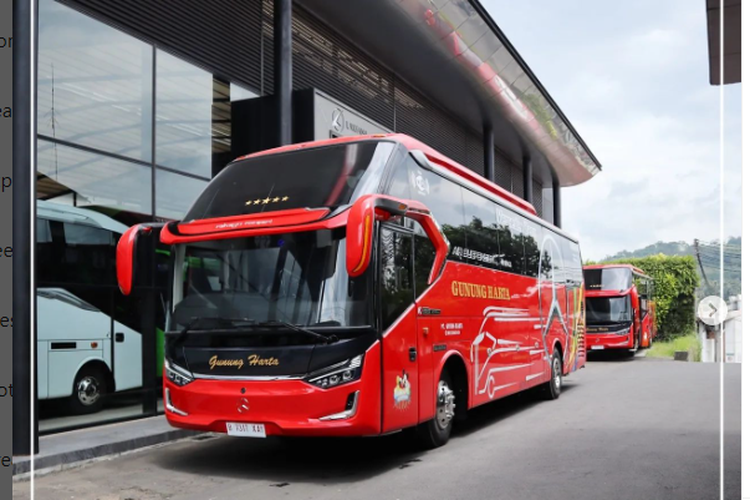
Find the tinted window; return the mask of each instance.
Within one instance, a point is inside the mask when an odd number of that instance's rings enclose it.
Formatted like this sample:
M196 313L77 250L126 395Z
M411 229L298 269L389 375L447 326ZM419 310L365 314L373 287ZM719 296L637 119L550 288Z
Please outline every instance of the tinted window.
M403 159L394 163L393 170L386 193L397 198L408 199L412 199L413 196L410 187L410 173L412 178L416 172L420 169L410 155L406 155Z
M426 290L429 276L431 270L436 256L436 251L431 241L427 237L417 236L414 238L415 254L414 262L415 272L415 288L417 297Z
M464 219L461 188L456 184L431 172L419 168L416 172L410 173L410 183L413 199L420 201L426 205L431 212L452 246L449 259L463 261L462 257L454 252L455 248L465 248Z
M115 284L115 234L105 229L82 224L40 219L39 221L42 228L37 230L39 259L37 260L38 280L44 283L73 283L99 285Z
M531 275L536 276L544 280L551 280L556 277L555 270L562 272L562 257L560 249L554 233L543 226L539 226L539 228L535 235L535 245L530 245L532 252L538 251L538 254L532 254L529 260ZM559 275L556 279L560 279Z
M525 271L525 233L529 232L530 228L525 226L530 225L526 219L510 210L498 205L496 208L496 213L501 261L500 259L501 269L522 275Z
M503 256L498 254L498 234L495 213L495 203L468 190L462 188L465 219L465 230L466 248L454 247L453 252L462 251L462 256L466 262L496 269L505 269L501 264Z
M568 240L562 239L564 253L564 263L566 275L567 278L573 280L575 285L579 285L583 279L581 261L579 248L577 244Z
M212 180L185 216L186 220L265 212L304 207L333 207L346 204L363 194L377 192L386 162L394 148L394 144L385 142L357 142L346 144L294 151L275 155L267 155L238 161L231 164Z
M411 251L412 236L383 227L381 231L380 247L381 261L381 316L383 329L387 329L406 309L414 301L414 289L411 277Z
M625 290L632 286L632 273L629 268L621 267L613 268L587 269L584 272L586 289L595 290L612 290L616 291Z
M542 228L540 225L529 222L525 227L523 240L525 259L525 275L536 278L540 275L541 250L541 236Z
M247 317L258 321L279 320L303 325L360 326L371 324L369 309L372 288L368 277L370 272L351 280L345 269L346 244L343 230L320 230L202 242L176 247L175 252L184 252L184 257L176 257L176 282L181 283L175 294L175 302L170 330L180 329L195 316L234 318Z
M599 324L615 323L627 321L632 321L632 309L629 295L621 297L604 297L586 298L586 321L588 325Z

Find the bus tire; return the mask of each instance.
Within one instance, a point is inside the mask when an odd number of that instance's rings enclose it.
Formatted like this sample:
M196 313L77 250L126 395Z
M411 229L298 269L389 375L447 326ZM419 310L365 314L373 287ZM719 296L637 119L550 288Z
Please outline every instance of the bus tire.
M102 409L104 399L107 393L107 379L103 369L94 365L88 365L81 368L75 378L73 386L73 393L69 399L69 408L72 413L78 415L96 413Z
M439 447L447 443L449 439L455 417L456 399L455 391L450 374L444 369L440 377L437 388L436 407L435 416L428 421L418 425L416 431L419 442L425 447L430 449Z
M549 381L541 386L541 390L542 398L546 400L553 400L559 398L561 393L562 381L562 362L560 354L558 350L554 349L551 362L550 361L551 377Z
M628 351L628 356L633 358L640 348L640 334L635 336L634 341L634 348Z

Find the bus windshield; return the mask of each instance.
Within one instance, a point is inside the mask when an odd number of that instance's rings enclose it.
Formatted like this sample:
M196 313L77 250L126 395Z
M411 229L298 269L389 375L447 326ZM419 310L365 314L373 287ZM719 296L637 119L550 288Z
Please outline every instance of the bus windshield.
M633 321L631 304L629 295L620 297L602 297L586 298L586 322L591 325L598 324L609 324Z
M585 286L587 290L605 290L620 291L629 289L632 285L632 271L628 268L620 267L618 268L584 269L584 276Z
M212 180L185 216L184 221L268 212L298 208L335 207L348 204L359 196L377 192L386 164L396 146L393 142L363 141L257 156L231 163Z
M195 318L240 319L259 322L285 322L301 326L351 327L371 325L369 273L353 279L347 273L345 263L345 230L335 229L220 240L179 245L175 249L175 263L174 304L168 327L171 332L187 327Z

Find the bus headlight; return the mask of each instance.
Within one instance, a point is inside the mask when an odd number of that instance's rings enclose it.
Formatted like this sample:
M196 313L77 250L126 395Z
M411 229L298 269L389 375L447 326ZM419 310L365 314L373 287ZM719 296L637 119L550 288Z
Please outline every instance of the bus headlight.
M307 382L324 389L330 388L350 382L359 379L361 374L363 355L359 355L352 358L317 371L313 373L307 378Z
M191 373L183 368L176 365L172 365L165 357L164 364L164 369L167 377L170 381L179 386L184 386L193 381L194 379Z

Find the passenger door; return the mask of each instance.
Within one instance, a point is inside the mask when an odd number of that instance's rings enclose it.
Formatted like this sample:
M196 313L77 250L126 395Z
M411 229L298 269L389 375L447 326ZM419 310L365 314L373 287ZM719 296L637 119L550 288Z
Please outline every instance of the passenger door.
M382 395L383 431L385 432L415 425L418 421L420 360L418 355L417 332L417 314L414 306L413 253L413 235L399 227L383 224L379 231L378 248L379 304L380 326L382 334Z

